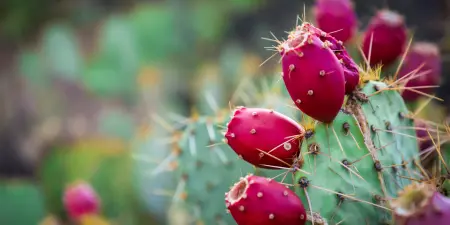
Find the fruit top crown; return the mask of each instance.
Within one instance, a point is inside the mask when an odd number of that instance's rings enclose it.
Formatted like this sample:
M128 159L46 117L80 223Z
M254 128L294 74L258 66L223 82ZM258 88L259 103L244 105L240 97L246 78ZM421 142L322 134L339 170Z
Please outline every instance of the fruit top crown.
M245 193L247 188L248 188L248 180L245 178L235 184L231 190L228 195L228 199L231 204L234 202L238 201L242 198Z
M288 40L284 41L280 46L281 50L284 51L294 50L294 49L299 47L305 44L305 40L306 42L308 38L308 33L306 33L301 29L299 30L293 31L289 36Z
M399 14L393 11L387 10L382 10L378 13L378 17L380 21L392 27L401 26L404 22L404 18Z
M296 27L296 29L290 32L288 36L288 40L285 41L279 45L279 50L282 54L287 51L293 50L306 44L307 41L312 41L312 36L317 35L321 35L325 36L326 34L321 30L312 26L313 25L307 22L303 22L302 25Z

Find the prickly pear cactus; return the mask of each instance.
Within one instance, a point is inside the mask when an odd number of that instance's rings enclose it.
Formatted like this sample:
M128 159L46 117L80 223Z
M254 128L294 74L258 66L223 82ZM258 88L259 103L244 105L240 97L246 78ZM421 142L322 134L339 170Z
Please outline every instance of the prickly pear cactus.
M265 155L285 159L291 166L285 170L271 170L282 175L284 171L294 174L296 182L290 183L287 179L280 182L296 191L297 195L291 195L270 181L263 185L252 182L253 176L246 176L232 186L225 195L226 206L239 225L293 224L385 224L393 220L389 203L405 187L420 178L423 169L420 164L418 144L413 120L401 96L397 90L402 89L400 81L380 80L380 69L369 69L357 68L341 43L329 35L308 23L304 23L293 31L285 42L280 44L278 49L282 57L281 62L283 71L281 75L292 101L303 115L300 124L305 129L291 130L292 121L271 110L256 108L238 108L231 116L231 122L226 124L225 137L229 146L235 151L236 155L245 155L248 164L260 167ZM299 153L295 159L285 157L293 145L289 136L300 141ZM302 207L291 202L297 202L298 197L305 206L306 212L306 223ZM357 81L351 90L347 90L346 82L353 81L355 77ZM277 209L273 208L264 197L277 201ZM281 194L264 193L271 190ZM296 215L287 215L290 211Z

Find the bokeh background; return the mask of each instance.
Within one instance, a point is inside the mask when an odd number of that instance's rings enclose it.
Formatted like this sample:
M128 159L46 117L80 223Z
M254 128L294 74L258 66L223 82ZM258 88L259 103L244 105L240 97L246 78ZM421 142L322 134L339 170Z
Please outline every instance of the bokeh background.
M0 225L70 224L62 203L62 196L65 187L75 181L84 180L93 185L101 197L103 222L126 225L151 224L166 225L173 195L172 190L177 181L159 167L169 151L170 133L179 122L191 115L194 109L203 114L214 113L216 108L228 108L228 102L244 77L274 77L280 69L275 59L261 66L259 65L273 53L263 48L272 44L260 37L271 37L269 30L279 38L295 26L297 15L302 15L304 4L308 15L312 1L287 0L77 0L1 0L0 5ZM355 6L362 30L377 9L388 7L404 15L409 28L414 30L415 39L433 42L440 46L443 62L443 83L436 93L448 103L437 103L446 117L450 94L448 76L450 69L450 3L446 0L423 1L419 0L373 1L356 0ZM103 224L91 220L89 224Z

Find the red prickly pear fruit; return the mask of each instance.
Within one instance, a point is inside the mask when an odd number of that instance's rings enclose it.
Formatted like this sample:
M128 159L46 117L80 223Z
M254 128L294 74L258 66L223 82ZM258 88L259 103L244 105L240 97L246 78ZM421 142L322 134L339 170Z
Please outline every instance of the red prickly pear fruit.
M423 73L423 75L421 75L408 81L405 87L413 87L424 86L437 85L440 83L441 71L441 58L440 54L439 49L436 44L427 42L417 42L412 45L410 50L407 54L404 60L399 73L399 78L400 78L412 72L415 73L411 76L414 76L414 74ZM418 93L406 90L401 94L405 101L414 101L418 99L421 95ZM422 88L417 90L429 94L433 92L434 88ZM417 73L413 71L418 69Z
M338 40L345 43L351 39L354 35L357 29L357 16L355 12L353 7L353 3L349 0L316 0L314 9L314 13L317 25L320 29L328 33Z
M371 19L367 28L364 33L362 47L364 55L368 60L370 57L370 65L373 66L381 63L384 66L389 66L404 52L407 41L407 28L403 16L393 11L384 9L377 12L377 14Z
M403 191L399 193L399 197L392 201L391 205L394 212L395 224L402 225L448 225L450 220L450 199L437 191L434 185L426 183L416 183L406 187Z
M229 192L225 194L225 201L227 209L231 214L238 225L267 225L272 224L295 225L304 225L306 221L306 212L303 204L301 200L294 192L284 185L268 178L252 175L248 175L233 186Z
M63 202L64 206L70 217L74 219L78 219L85 215L98 214L100 206L100 201L95 191L89 184L82 182L78 182L73 184L66 188L64 193Z
M345 48L343 42L338 40L332 36L328 33L314 26L309 23L303 23L303 30L313 33L320 37L323 42L327 41L331 43L330 48L334 53L343 67L344 74L345 80L345 93L350 94L354 91L359 83L360 79L358 66L351 57Z
M233 116L227 126L227 131L225 134L226 141L231 148L243 159L249 163L261 168L276 169L286 168L293 164L299 153L301 144L305 133L304 128L289 117L275 111L268 109L238 107L234 112Z
M297 107L304 113L316 120L326 123L332 122L339 112L344 101L345 93L345 80L343 67L331 48L334 44L329 41L322 41L317 33L312 31L313 26L309 24L304 24L300 27L297 27L296 31L290 34L287 41L281 44L280 51L282 58L283 79L286 87L292 99Z

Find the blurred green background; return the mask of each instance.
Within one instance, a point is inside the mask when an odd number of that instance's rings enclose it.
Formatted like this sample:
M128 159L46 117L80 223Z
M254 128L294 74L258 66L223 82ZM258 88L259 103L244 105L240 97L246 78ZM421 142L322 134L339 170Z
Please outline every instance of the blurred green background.
M272 53L263 48L272 44L260 37L271 37L269 31L280 37L295 26L296 16L302 14L305 3L307 10L312 1L277 0L97 0L1 0L0 5L0 132L0 225L71 224L62 205L62 193L67 184L82 179L92 184L102 199L102 219L109 224L137 225L142 224L169 224L172 202L172 192L177 181L166 171L160 171L160 167L171 148L170 143L174 127L195 110L202 114L216 114L218 108L228 108L228 102L243 80L249 78L258 80L273 77L279 70L276 59L260 66ZM387 5L405 15L409 26L415 29L417 39L435 42L441 46L444 62L449 60L450 44L449 7L445 1L362 1L354 1L362 28L375 10ZM445 82L438 93L443 98L450 98L449 82ZM447 80L448 63L444 63L444 75ZM103 224L92 220L85 224Z

